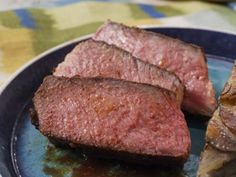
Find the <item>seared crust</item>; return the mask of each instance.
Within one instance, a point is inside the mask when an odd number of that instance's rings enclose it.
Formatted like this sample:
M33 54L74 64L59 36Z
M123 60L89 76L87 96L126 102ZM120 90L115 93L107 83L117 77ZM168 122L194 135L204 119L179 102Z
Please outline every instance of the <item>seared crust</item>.
M53 75L57 76L72 77L76 76L83 77L107 77L132 81L140 83L144 83L162 87L171 91L175 93L178 102L181 107L184 91L184 86L178 77L173 73L166 70L145 62L139 59L134 57L129 53L113 45L109 45L105 43L100 41L95 41L90 39L80 43L68 54L63 62L58 65Z
M163 163L164 166L174 165L181 166L186 160L190 151L190 138L187 126L185 121L183 115L176 104L174 94L167 90L146 84L141 84L108 78L68 78L48 76L35 94L33 101L35 110L37 114L33 112L32 121L35 125L39 125L40 132L55 142L62 144L66 144L73 148L80 148L84 149L90 153L95 151L98 156L102 156L109 157L123 160L125 159L135 163L159 164ZM124 105L130 107L130 109L125 107ZM179 130L176 132L171 129ZM164 106L160 105L162 102Z
M219 100L219 107L215 112L208 125L206 135L206 142L207 140L206 146L201 156L201 160L199 166L197 177L229 177L236 174L236 167L235 169L236 161L236 98L236 61L231 74L231 75L223 90Z
M234 65L231 76L230 76L229 80L225 86L221 96L220 99L220 115L223 123L236 135L236 65Z
M227 127L222 123L222 119L219 115L219 110L218 108L209 122L206 134L206 140L210 145L219 150L224 151L228 151L232 152L236 151L236 134L235 134Z
M212 84L208 76L208 71L206 61L206 57L202 49L198 46L186 43L180 40L176 39L160 34L146 31L138 28L125 26L125 25L117 23L111 21L107 21L99 28L93 37L94 40L103 41L109 44L113 44L129 52L134 56L139 58L144 61L166 69L173 72L178 76L185 86L185 90L183 102L183 108L187 111L195 114L199 114L211 117L217 106L215 96L215 92Z
M235 165L228 166L230 165L229 163L235 159L236 159L236 153L230 152L226 153L222 151L216 149L210 145L208 144L206 144L206 145L203 152L202 151L199 167L197 174L197 177L231 177L232 174L236 173L236 170Z
M206 135L206 140L213 146L218 149L223 151L227 151L236 152L236 65L234 65L231 76L230 77L224 88L219 100L220 100L219 107L210 121L208 127Z
M85 156L89 156L102 159L111 159L121 161L121 162L132 163L140 165L151 166L155 166L157 165L163 167L170 167L179 169L183 168L183 166L186 161L186 155L182 156L174 157L175 158L168 156L156 156L144 154L129 153L125 151L114 151L108 148L98 148L94 146L93 146L78 144L71 143L70 141L61 139L57 139L53 137L48 137L51 143L58 147L67 148L72 148L81 153L83 153L87 155Z
M234 106L220 105L220 114L219 112L222 121L226 127L228 127L236 136L236 117L235 110L233 109L236 109L232 107ZM235 102L236 104L236 99Z
M29 111L30 116L31 120L31 122L35 127L37 130L39 127L39 121L37 113L35 109L34 108L30 108Z

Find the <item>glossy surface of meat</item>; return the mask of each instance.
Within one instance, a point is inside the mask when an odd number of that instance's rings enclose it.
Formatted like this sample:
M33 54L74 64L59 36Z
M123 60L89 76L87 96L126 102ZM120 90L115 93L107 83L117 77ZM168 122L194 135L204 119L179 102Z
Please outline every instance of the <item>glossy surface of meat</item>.
M155 86L159 86L174 92L178 102L180 106L182 103L184 87L178 77L174 74L150 64L144 62L134 57L129 53L114 46L109 45L105 43L91 40L88 40L79 44L68 54L63 62L59 64L54 73L55 76L74 77L72 76L87 77L98 77L96 76L114 78L127 80L141 83L145 83L150 84Z
M106 78L65 78L63 77L47 76L35 95L33 101L37 117L32 117L33 121L38 127L41 133L48 137L67 142L72 147L83 146L107 150L124 153L127 158L135 154L142 160L144 156L152 159L151 164L160 163L160 159L168 159L169 163L183 164L189 155L190 147L190 140L189 131L186 124L183 113L179 109L172 92L148 85L125 81Z
M124 25L108 21L103 25L99 28L93 37L94 40L103 41L109 44L113 44L129 52L134 56L152 64L156 65L167 70L175 73L182 81L186 88L183 103L183 108L188 111L193 113L211 116L214 111L216 107L216 103L215 94L211 81L209 80L207 67L206 60L204 53L200 47L182 42L182 41L175 39L156 33L149 32L136 28L124 26Z

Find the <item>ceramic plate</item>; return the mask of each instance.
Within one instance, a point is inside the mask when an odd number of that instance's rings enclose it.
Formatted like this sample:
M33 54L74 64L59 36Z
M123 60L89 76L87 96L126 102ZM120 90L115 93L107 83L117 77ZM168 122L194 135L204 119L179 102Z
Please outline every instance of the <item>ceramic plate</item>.
M48 176L57 177L124 177L146 177L155 176L162 177L195 176L199 160L199 156L204 146L204 137L206 126L206 120L198 116L186 115L187 120L191 135L192 143L191 155L185 164L183 170L162 169L158 167L147 167L131 165L115 161L91 159L80 153L76 153L72 150L56 148L31 125L28 111L31 106L31 102L32 96L46 75L50 74L60 61L61 62L67 53L71 51L76 44L89 37L83 37L61 45L48 51L36 58L19 70L3 88L0 97L0 177L13 177L17 176L26 177L44 177ZM235 47L236 45L236 36L229 34L211 31L196 29L166 28L153 28L145 28L152 31L158 32L202 46L207 55L210 79L212 80L218 97L230 73L236 53Z

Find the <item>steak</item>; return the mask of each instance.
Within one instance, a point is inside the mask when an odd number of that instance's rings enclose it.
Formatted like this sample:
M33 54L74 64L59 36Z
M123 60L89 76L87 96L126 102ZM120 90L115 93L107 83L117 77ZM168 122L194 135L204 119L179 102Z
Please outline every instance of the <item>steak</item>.
M152 64L168 70L175 73L178 76L185 86L186 90L184 94L183 105L184 109L192 113L199 114L211 117L216 107L215 93L211 81L209 80L206 59L204 53L200 47L190 44L184 42L161 34L155 33L132 27L128 27L124 25L109 21L108 21L99 28L93 37L94 40L103 41L109 44L112 44L129 52L134 56Z
M150 84L155 86L159 86L167 89L174 92L176 95L177 102L181 105L183 96L184 87L178 77L174 74L162 69L158 68L157 66L146 63L134 57L127 52L114 46L105 43L92 40L87 40L87 41L79 43L66 57L64 61L60 64L58 66L53 74L56 76L73 77L73 76L86 77L108 77L127 80L137 82Z
M222 151L232 151L236 153L236 62L235 64L230 77L223 90L219 100L219 106L211 120L209 122L207 130L206 137L207 142L216 148Z
M97 152L110 152L108 158L128 159L133 162L148 164L181 165L185 162L189 154L190 148L190 137L188 128L183 115L175 100L175 95L170 91L154 86L127 81L108 78L80 78L76 77L70 78L49 76L44 79L44 81L35 94L33 101L35 112L32 117L32 121L38 128L41 133L51 139L55 139L60 142L64 142L74 148L86 147L85 149L97 150Z
M236 161L236 61L233 68L232 73L221 94L219 101L219 105L213 116L210 120L208 124L206 135L206 146L201 156L201 160L199 166L197 177L231 177L235 176L236 172L236 167L235 169Z

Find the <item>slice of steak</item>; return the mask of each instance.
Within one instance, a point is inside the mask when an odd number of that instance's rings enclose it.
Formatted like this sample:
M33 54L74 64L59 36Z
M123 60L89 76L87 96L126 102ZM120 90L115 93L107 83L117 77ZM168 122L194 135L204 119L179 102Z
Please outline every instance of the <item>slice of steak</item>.
M156 65L167 70L175 73L181 80L185 86L186 90L184 96L183 104L183 108L188 111L194 113L209 116L211 116L214 111L216 107L216 103L215 94L211 81L209 80L207 67L206 60L204 53L200 47L190 44L184 42L161 34L150 32L141 29L130 27L124 26L124 25L109 21L108 21L99 28L93 37L93 39L99 41L103 41L109 44L113 44L129 52L134 56L152 64Z
M189 154L190 148L190 137L188 128L183 115L177 104L173 93L167 90L156 87L150 85L121 80L117 80L109 78L70 78L49 76L44 79L44 81L35 94L33 101L35 112L33 120L42 134L50 138L65 142L72 147L86 147L86 149L104 150L108 152L113 152L115 158L118 154L122 154L120 157L139 163L155 164L172 165L182 165L186 160ZM110 153L108 158L113 154Z
M74 76L87 77L97 77L97 76L114 78L128 80L136 82L145 83L153 85L162 87L174 92L176 94L177 102L181 105L183 97L183 93L184 87L178 77L174 74L150 64L144 62L134 57L127 52L114 46L105 43L92 40L86 40L88 41L82 42L75 47L73 51L68 54L63 62L60 64L58 66L53 74L56 76L72 77Z
M220 115L223 123L232 131L236 134L236 61L235 64L232 70L231 76L225 86L220 98Z
M219 101L219 105L213 116L209 122L206 133L206 146L201 156L201 160L199 166L198 173L197 177L224 177L235 176L236 172L235 163L236 165L236 103L236 71L236 61L231 74L231 75L222 92Z
M217 149L216 149L208 144L205 147L203 152L202 153L198 171L196 177L234 177L236 172L236 167L235 169L236 163L236 153L234 152L230 152L226 153Z
M206 140L210 145L219 150L224 151L235 151L236 153L236 134L232 132L229 128L224 125L222 121L222 117L219 116L219 109L217 109L213 115L213 116L209 122L207 129L206 136Z
M222 151L232 151L236 152L236 63L235 63L230 77L225 85L219 100L219 106L217 110L215 111L214 115L209 122L206 134L206 138L207 142L216 148Z

